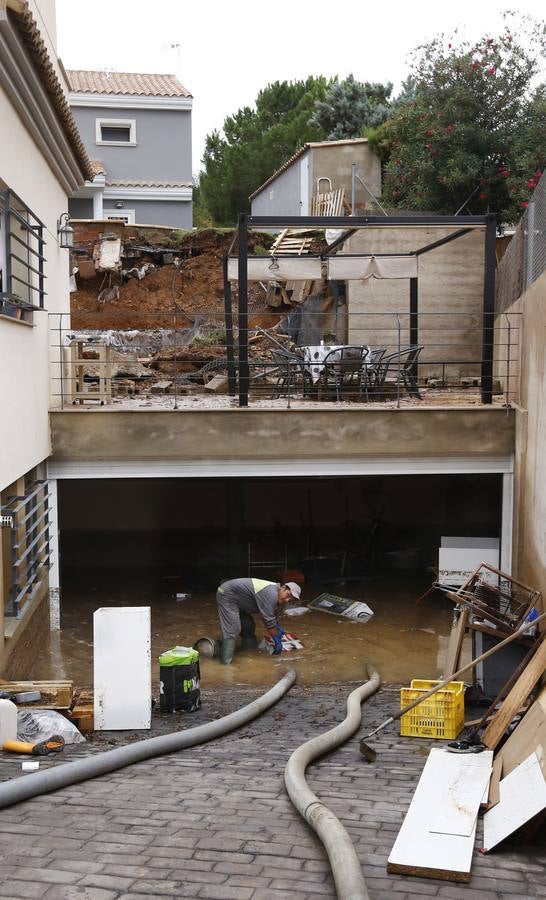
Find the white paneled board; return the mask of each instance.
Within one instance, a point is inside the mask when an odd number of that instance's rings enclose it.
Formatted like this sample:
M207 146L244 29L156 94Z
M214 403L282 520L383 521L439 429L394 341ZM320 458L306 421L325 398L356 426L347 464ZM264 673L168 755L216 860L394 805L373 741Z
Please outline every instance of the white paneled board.
M151 619L149 607L105 607L95 611L93 621L94 631L94 730L148 729L151 724Z
M500 802L484 815L484 850L488 851L544 810L546 806L546 784L537 755L533 753L499 782Z
M493 752L488 750L478 754L458 754L435 748L431 750L407 813L388 860L387 871L457 881L469 881L479 807L491 775Z

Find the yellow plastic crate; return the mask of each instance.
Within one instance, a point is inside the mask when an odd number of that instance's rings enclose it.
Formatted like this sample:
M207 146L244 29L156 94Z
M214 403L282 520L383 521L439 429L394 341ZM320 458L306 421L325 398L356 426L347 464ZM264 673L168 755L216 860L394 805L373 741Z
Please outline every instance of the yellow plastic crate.
M400 734L404 736L411 736L452 740L457 738L464 726L464 682L453 681L418 705L400 718ZM401 688L401 709L408 705L440 682L432 680L413 679L409 688Z

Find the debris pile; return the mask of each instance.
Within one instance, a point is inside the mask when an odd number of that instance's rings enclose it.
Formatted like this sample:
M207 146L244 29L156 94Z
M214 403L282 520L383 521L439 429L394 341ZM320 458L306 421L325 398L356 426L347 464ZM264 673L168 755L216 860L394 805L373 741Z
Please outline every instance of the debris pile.
M527 841L544 821L546 810L546 689L538 686L546 670L546 642L538 628L546 617L542 610L542 594L489 564L482 563L457 590L442 588L456 608L444 666L444 679L426 693L413 709L425 730L417 728L412 734L431 734L430 708L425 723L425 699L447 685L463 685L455 680L471 669L479 672L476 682L467 692L467 702L483 708L478 718L458 724L458 733L464 724L463 740L451 740L444 748L431 750L411 804L390 855L387 871L468 883L480 809L484 812L482 854L490 851L506 839ZM465 631L472 634L472 660L459 668ZM437 716L445 719L447 708L437 703ZM398 718L398 713L377 729Z

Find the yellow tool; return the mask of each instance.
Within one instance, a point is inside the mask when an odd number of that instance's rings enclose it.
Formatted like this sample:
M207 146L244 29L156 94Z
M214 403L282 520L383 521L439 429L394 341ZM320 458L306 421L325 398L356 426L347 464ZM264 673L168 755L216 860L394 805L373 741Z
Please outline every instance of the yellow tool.
M53 735L48 739L34 744L16 740L6 740L2 746L2 749L14 753L31 755L36 756L43 756L62 751L65 745L65 741L63 737L59 735Z

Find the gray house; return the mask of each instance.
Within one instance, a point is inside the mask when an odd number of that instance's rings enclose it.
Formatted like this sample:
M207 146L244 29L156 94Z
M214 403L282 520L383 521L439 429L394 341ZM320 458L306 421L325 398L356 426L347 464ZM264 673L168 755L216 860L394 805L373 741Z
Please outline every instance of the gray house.
M192 96L174 75L69 70L66 74L70 89L69 100L82 140L93 163L95 174L93 181L89 181L69 200L69 213L72 218L87 219L121 219L127 223L167 225L186 229L192 227L192 184L191 125Z
M370 150L366 137L333 141L306 143L259 187L250 196L252 215L271 216L343 215L352 211L358 214L367 209L374 208L374 198L381 196L381 160Z

